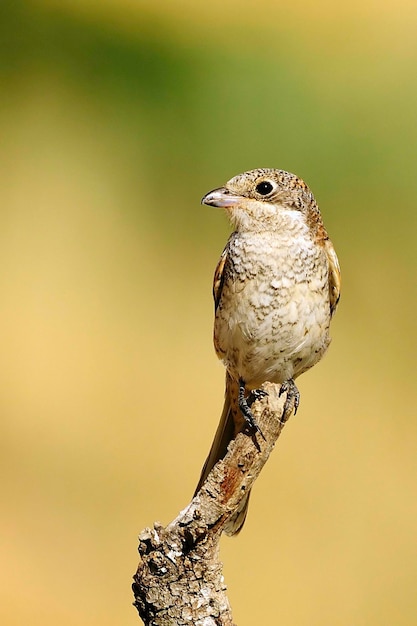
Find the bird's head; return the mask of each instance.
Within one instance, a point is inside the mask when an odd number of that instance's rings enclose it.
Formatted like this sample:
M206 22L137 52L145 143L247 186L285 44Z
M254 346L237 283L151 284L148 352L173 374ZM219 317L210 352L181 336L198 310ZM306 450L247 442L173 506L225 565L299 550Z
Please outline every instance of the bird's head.
M221 207L226 210L234 228L238 231L250 231L277 230L298 226L315 230L323 228L320 213L312 193L304 181L292 174L283 170L267 168L261 168L248 171L238 175L229 180L224 186L213 190L203 197L202 203L212 206Z

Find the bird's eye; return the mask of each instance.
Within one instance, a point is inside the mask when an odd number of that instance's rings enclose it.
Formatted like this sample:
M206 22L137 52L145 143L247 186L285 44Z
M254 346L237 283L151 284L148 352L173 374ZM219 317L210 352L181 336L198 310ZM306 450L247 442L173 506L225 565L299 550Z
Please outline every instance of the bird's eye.
M269 194L273 191L273 185L268 181L263 181L259 183L258 183L256 187L256 192L260 194L261 195L265 196Z

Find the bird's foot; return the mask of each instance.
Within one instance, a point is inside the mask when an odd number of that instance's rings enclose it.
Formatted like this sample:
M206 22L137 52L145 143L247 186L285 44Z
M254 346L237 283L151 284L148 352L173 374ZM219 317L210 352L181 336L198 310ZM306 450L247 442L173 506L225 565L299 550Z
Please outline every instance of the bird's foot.
M279 397L284 393L286 393L286 399L284 405L283 412L283 416L286 420L289 416L289 412L293 407L295 415L299 406L300 400L300 394L296 385L292 378L286 381L281 385L279 393Z
M241 378L239 381L239 407L243 416L250 427L254 430L259 433L264 440L266 440L265 437L256 421L250 408L254 401L263 397L268 393L260 389L252 391L248 398L245 398L245 383Z
M262 389L253 389L249 394L249 395L246 400L248 406L251 407L254 402L260 400L265 397L268 396L268 392Z

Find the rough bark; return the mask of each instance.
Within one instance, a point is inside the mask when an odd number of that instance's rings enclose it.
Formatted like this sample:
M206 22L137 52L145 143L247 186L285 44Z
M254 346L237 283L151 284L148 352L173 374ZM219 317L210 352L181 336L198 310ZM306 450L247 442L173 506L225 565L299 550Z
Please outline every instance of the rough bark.
M266 382L263 387L269 394L252 404L252 411L266 439L249 431L240 432L230 444L226 456L216 464L200 490L188 506L165 528L158 523L142 531L139 538L139 551L141 560L134 578L133 589L136 609L146 626L233 626L233 620L222 573L222 564L219 560L219 542L224 526L256 479L269 456L291 411L284 416L283 409L286 395L279 396L279 386Z

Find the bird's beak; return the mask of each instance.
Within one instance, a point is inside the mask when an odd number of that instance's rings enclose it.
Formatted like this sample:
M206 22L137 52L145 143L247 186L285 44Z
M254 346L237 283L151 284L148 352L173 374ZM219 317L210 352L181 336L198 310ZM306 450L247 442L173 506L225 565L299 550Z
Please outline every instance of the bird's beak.
M202 198L201 203L211 206L218 207L226 208L234 206L243 200L240 196L234 195L225 187L222 187L217 189L213 190L208 193Z

